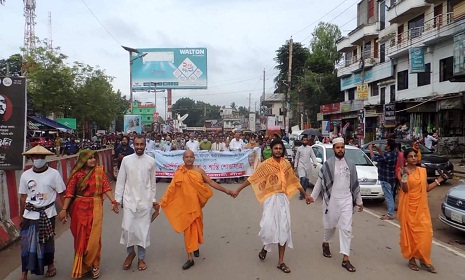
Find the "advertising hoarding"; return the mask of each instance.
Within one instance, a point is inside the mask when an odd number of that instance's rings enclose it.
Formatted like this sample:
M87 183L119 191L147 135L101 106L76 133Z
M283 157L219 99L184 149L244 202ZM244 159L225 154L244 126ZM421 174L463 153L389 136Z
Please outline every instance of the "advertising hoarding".
M139 134L142 132L142 128L141 115L124 115L124 132L128 133L133 132L135 132Z
M76 119L74 118L57 118L56 120L57 122L66 126L74 130L76 130L77 125L76 123Z
M146 91L158 89L207 89L207 48L143 48L138 50L141 54L132 53L133 58L132 63L132 87L133 91Z
M410 68L410 73L418 73L425 72L425 63L424 55L425 57L424 48L422 47L413 47L409 49L409 54L410 64L409 62Z
M23 162L24 158L22 154L25 144L26 110L26 82L25 78L19 77L0 77L0 170L19 170L23 169Z

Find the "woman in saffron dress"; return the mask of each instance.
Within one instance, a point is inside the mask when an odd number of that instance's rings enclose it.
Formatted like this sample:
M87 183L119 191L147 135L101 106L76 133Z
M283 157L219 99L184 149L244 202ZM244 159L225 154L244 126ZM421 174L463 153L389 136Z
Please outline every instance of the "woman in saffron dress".
M430 258L431 252L433 234L431 218L428 204L427 193L441 184L448 177L444 174L428 185L426 169L417 166L418 155L415 150L410 148L404 152L404 156L406 164L401 173L401 188L399 192L398 218L400 222L400 242L401 252L404 258L409 259L408 265L410 269L416 271L420 270L415 260L419 259L422 268L432 273L437 273Z
M97 279L100 275L101 241L103 214L103 193L109 198L113 206L113 211L118 212L118 204L115 200L110 186L107 179L103 166L96 166L95 151L85 149L79 153L78 160L73 168L69 182L68 180L63 209L60 213L60 220L66 223L66 218L69 212L71 219L70 229L73 235L75 252L74 260L71 277L76 278L80 278L88 272L92 273L92 278Z

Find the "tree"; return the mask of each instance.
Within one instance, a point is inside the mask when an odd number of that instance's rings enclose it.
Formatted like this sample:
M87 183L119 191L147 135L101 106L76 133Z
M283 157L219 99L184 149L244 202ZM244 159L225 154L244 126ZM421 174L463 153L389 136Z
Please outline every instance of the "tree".
M249 113L249 111L246 107L242 106L241 105L238 109L239 116L243 116L248 117Z
M204 126L205 120L212 119L219 119L220 115L219 112L222 106L213 105L200 101L196 101L189 98L181 98L172 106L174 114L178 114L181 116L185 114L189 114L188 118L183 122L188 126L195 126L200 127Z
M276 89L276 92L283 92L287 91L287 85L282 81L287 81L288 72L289 66L289 41L286 41L286 44L282 45L276 52L277 56L273 59L278 63L274 68L280 71L274 80ZM297 42L293 42L292 66L291 73L291 89L294 89L300 78L305 72L305 68L306 62L309 56L309 50L302 45L301 43Z
M0 76L7 76L7 69L8 67L9 75L12 76L19 75L21 74L21 70L22 56L19 54L13 54L15 55L11 55L8 59L0 59Z
M235 110L237 109L236 106L235 102L232 102L230 105L231 108Z
M310 54L307 61L307 69L313 72L318 73L326 73L334 71L336 63L340 60L340 55L337 51L336 45L336 41L341 37L341 32L338 26L334 24L328 23L320 22L312 34L313 37L310 43Z

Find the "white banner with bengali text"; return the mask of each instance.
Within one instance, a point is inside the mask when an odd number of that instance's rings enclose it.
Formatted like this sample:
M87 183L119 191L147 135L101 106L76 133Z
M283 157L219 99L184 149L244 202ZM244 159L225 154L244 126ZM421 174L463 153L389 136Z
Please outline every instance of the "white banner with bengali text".
M195 152L195 160L194 165L201 167L206 172L208 176L214 179L250 176L261 161L261 149L257 147L252 149L247 149L240 151L199 151ZM185 150L178 150L167 152L158 151L152 151L155 156L156 166L156 176L159 178L172 178L178 167L184 163L182 157Z

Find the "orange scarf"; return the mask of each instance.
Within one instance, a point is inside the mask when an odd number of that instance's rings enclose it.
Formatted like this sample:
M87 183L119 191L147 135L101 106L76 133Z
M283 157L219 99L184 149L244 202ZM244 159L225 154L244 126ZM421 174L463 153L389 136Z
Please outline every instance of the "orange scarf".
M258 200L261 204L268 197L278 193L285 193L288 197L290 199L299 192L300 183L294 172L289 162L283 158L278 161L272 157L266 160L259 165L256 170L248 179L252 186Z

